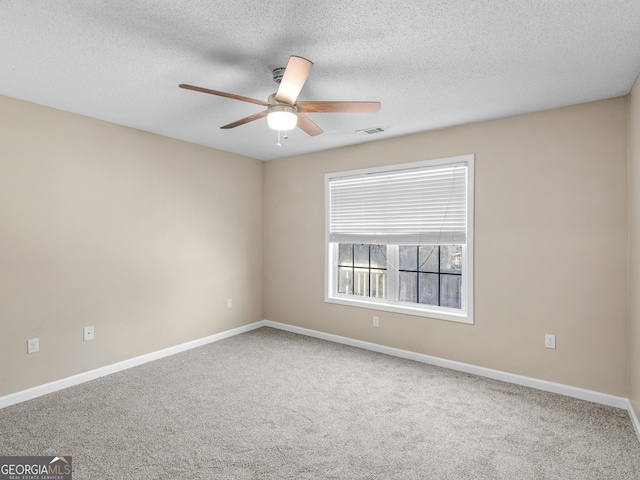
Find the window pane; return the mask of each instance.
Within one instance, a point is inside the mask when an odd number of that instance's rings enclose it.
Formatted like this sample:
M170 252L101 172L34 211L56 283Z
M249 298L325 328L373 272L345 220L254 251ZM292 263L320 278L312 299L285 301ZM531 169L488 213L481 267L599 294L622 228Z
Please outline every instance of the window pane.
M417 303L417 273L407 272L399 272L399 301Z
M454 273L461 273L462 261L462 247L458 245L449 245L445 246L441 246L440 250L441 252L441 272Z
M354 247L354 265L361 267L369 267L369 245L355 244Z
M463 245L404 245L392 246L373 244L363 244L339 243L336 293L380 300L392 300L397 296L399 302L406 303L439 306L458 309L462 308L462 257ZM391 273L387 271L388 266L387 255L391 249L390 256L399 259L398 266L400 271ZM394 288L395 292L388 290L390 280L397 284Z
M387 267L386 261L387 257L387 245L370 245L370 256L371 268L379 268L386 269Z
M461 275L441 275L441 306L461 309Z
M371 289L370 297L375 298L380 298L384 299L387 295L387 275L386 271L382 270L376 270L372 269L370 275L370 291Z
M353 265L353 258L352 254L353 244L347 244L339 243L339 256L338 261L340 265L348 266Z
M351 267L343 268L345 267L338 267L338 293L349 294L353 294L353 275Z
M369 296L369 269L354 269L354 294L356 295Z
M399 269L404 270L417 271L417 246L399 246Z
M439 247L436 245L421 245L419 248L419 270L429 272L438 272L438 265Z
M438 274L426 273L419 273L419 303L434 305L438 305L438 299L439 295L438 288Z

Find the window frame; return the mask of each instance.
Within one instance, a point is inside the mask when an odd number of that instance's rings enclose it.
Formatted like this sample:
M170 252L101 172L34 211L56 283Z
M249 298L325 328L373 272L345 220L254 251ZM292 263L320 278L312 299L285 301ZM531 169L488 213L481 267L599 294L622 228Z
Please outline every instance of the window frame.
M473 287L474 195L474 154L460 156L363 169L329 173L325 174L325 302L337 304L412 315L469 324L473 324ZM337 293L338 242L330 242L330 181L335 178L429 167L435 167L461 163L467 163L467 216L466 243L463 247L462 290L461 309L450 308L425 304L399 302L397 296L397 284L398 272L391 264L387 264L387 287L390 299L382 299ZM399 249L394 245L388 245L396 252L392 254L396 256Z

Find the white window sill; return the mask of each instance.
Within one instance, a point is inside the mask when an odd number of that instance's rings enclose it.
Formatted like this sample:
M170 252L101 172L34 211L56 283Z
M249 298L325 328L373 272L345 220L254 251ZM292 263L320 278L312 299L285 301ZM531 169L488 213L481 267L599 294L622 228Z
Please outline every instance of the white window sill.
M325 302L337 304L371 309L418 316L469 324L473 324L473 318L468 312L464 311L443 308L433 309L426 308L422 306L418 307L408 304L379 302L369 299L360 299L349 296L329 296L325 298Z

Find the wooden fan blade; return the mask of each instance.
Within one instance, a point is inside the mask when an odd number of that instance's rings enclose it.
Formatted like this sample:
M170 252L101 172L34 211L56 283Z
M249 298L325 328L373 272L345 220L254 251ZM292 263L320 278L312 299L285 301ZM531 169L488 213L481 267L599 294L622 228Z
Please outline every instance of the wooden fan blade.
M323 130L312 121L305 115L301 113L297 113L297 127L298 127L311 136L315 136L323 133Z
M275 98L279 102L286 103L290 105L294 105L299 94L310 73L312 62L302 57L296 56L291 56L287 65Z
M261 118L266 116L268 112L266 110L259 113L246 117L242 119L221 127L219 128L224 129L230 129L250 122Z
M182 88L209 94L225 97L242 101L259 105L265 106L269 105L265 102L260 100L233 94L190 85L186 84L180 84L179 87Z
M374 113L379 111L381 107L381 102L367 102L333 101L303 101L296 104L298 112L335 112L358 113Z

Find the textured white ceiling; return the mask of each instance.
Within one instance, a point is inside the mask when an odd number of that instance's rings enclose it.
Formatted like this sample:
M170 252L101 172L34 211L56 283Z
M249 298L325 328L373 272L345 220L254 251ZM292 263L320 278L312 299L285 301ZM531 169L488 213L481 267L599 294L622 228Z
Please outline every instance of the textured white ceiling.
M627 94L640 68L640 0L446 0L373 2L369 0L312 1L237 0L233 1L107 0L1 0L0 5L0 94L264 160L434 129ZM278 88L271 78L272 68L284 66L292 53L315 62L299 100L373 100L383 102L379 114L308 114L326 133L311 138L297 128L281 148L276 146L276 134L263 119L227 131L218 127L262 110L260 106L177 88L181 82L264 100ZM386 133L365 136L354 132L371 127L385 127Z

